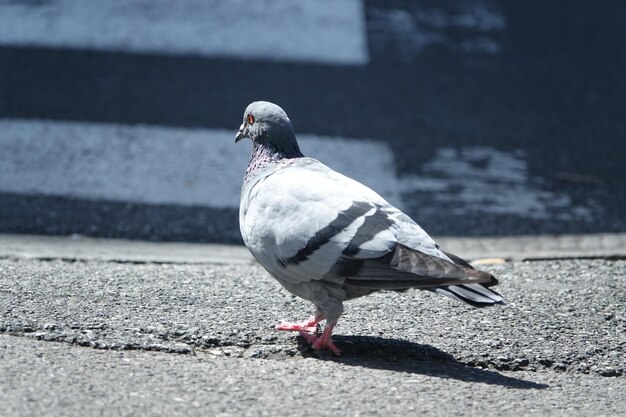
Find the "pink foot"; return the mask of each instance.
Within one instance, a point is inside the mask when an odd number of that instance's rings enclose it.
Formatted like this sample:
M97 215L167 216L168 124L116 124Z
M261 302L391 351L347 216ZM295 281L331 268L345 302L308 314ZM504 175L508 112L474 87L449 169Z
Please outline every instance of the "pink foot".
M276 330L308 332L309 333L314 334L318 332L318 324L321 319L317 319L314 315L307 320L300 323L296 323L282 322L275 326Z
M323 335L318 336L313 334L301 331L299 335L311 343L314 350L331 350L336 356L340 356L341 352L332 341L331 336L334 325L327 325L322 334Z

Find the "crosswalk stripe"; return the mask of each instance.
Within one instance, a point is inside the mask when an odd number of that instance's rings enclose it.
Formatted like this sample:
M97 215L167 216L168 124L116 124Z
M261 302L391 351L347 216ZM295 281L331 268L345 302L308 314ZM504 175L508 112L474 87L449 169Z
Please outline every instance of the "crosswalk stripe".
M180 128L34 120L6 120L0 120L0 147L5 151L0 154L0 192L60 196L154 204L167 204L208 206L216 208L238 208L241 183L250 151L250 143L234 144L234 131L224 130ZM302 151L319 159L336 169L369 185L396 204L400 204L400 186L395 174L393 154L387 145L379 141L324 137L313 135L299 135Z
M368 55L363 0L322 0L310 1L280 0L262 1L234 0L225 1L217 0L134 0L116 1L55 0L54 2L0 2L0 45L37 45L85 49L233 57L237 58L359 65L367 63Z

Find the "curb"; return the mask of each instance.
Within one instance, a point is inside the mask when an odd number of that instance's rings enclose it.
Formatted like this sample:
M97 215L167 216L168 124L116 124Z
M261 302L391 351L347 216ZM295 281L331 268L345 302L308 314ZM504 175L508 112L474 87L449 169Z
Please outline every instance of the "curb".
M256 262L245 247L236 245L137 241L118 239L94 238L79 235L63 236L0 234L0 257L50 260L55 259L75 261L102 261L132 263L176 263L187 264L198 263L221 264L252 264ZM590 234L592 235L525 236L503 237L446 237L436 238L439 244L448 251L470 260L493 258L504 260L538 260L568 258L590 258L621 259L626 258L626 234Z

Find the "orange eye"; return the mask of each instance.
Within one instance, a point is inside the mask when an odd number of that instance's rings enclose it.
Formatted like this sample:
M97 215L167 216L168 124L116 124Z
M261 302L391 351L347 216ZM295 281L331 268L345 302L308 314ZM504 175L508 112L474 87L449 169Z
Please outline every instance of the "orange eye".
M247 121L249 125L252 125L254 123L255 119L253 115L252 114L248 114L247 117Z

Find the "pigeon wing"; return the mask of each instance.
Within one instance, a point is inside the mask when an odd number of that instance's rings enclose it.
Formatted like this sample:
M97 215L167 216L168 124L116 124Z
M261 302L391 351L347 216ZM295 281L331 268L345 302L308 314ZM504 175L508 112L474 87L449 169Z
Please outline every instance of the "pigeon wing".
M390 221L383 225L366 221L388 204L384 199L367 187L330 169L316 160L309 158L301 159L261 177L242 194L240 224L244 241L258 261L275 276L292 283L323 279L345 251L351 252L356 244L364 255L379 257L391 251L395 241L395 231ZM377 239L360 240L364 236L376 235Z

